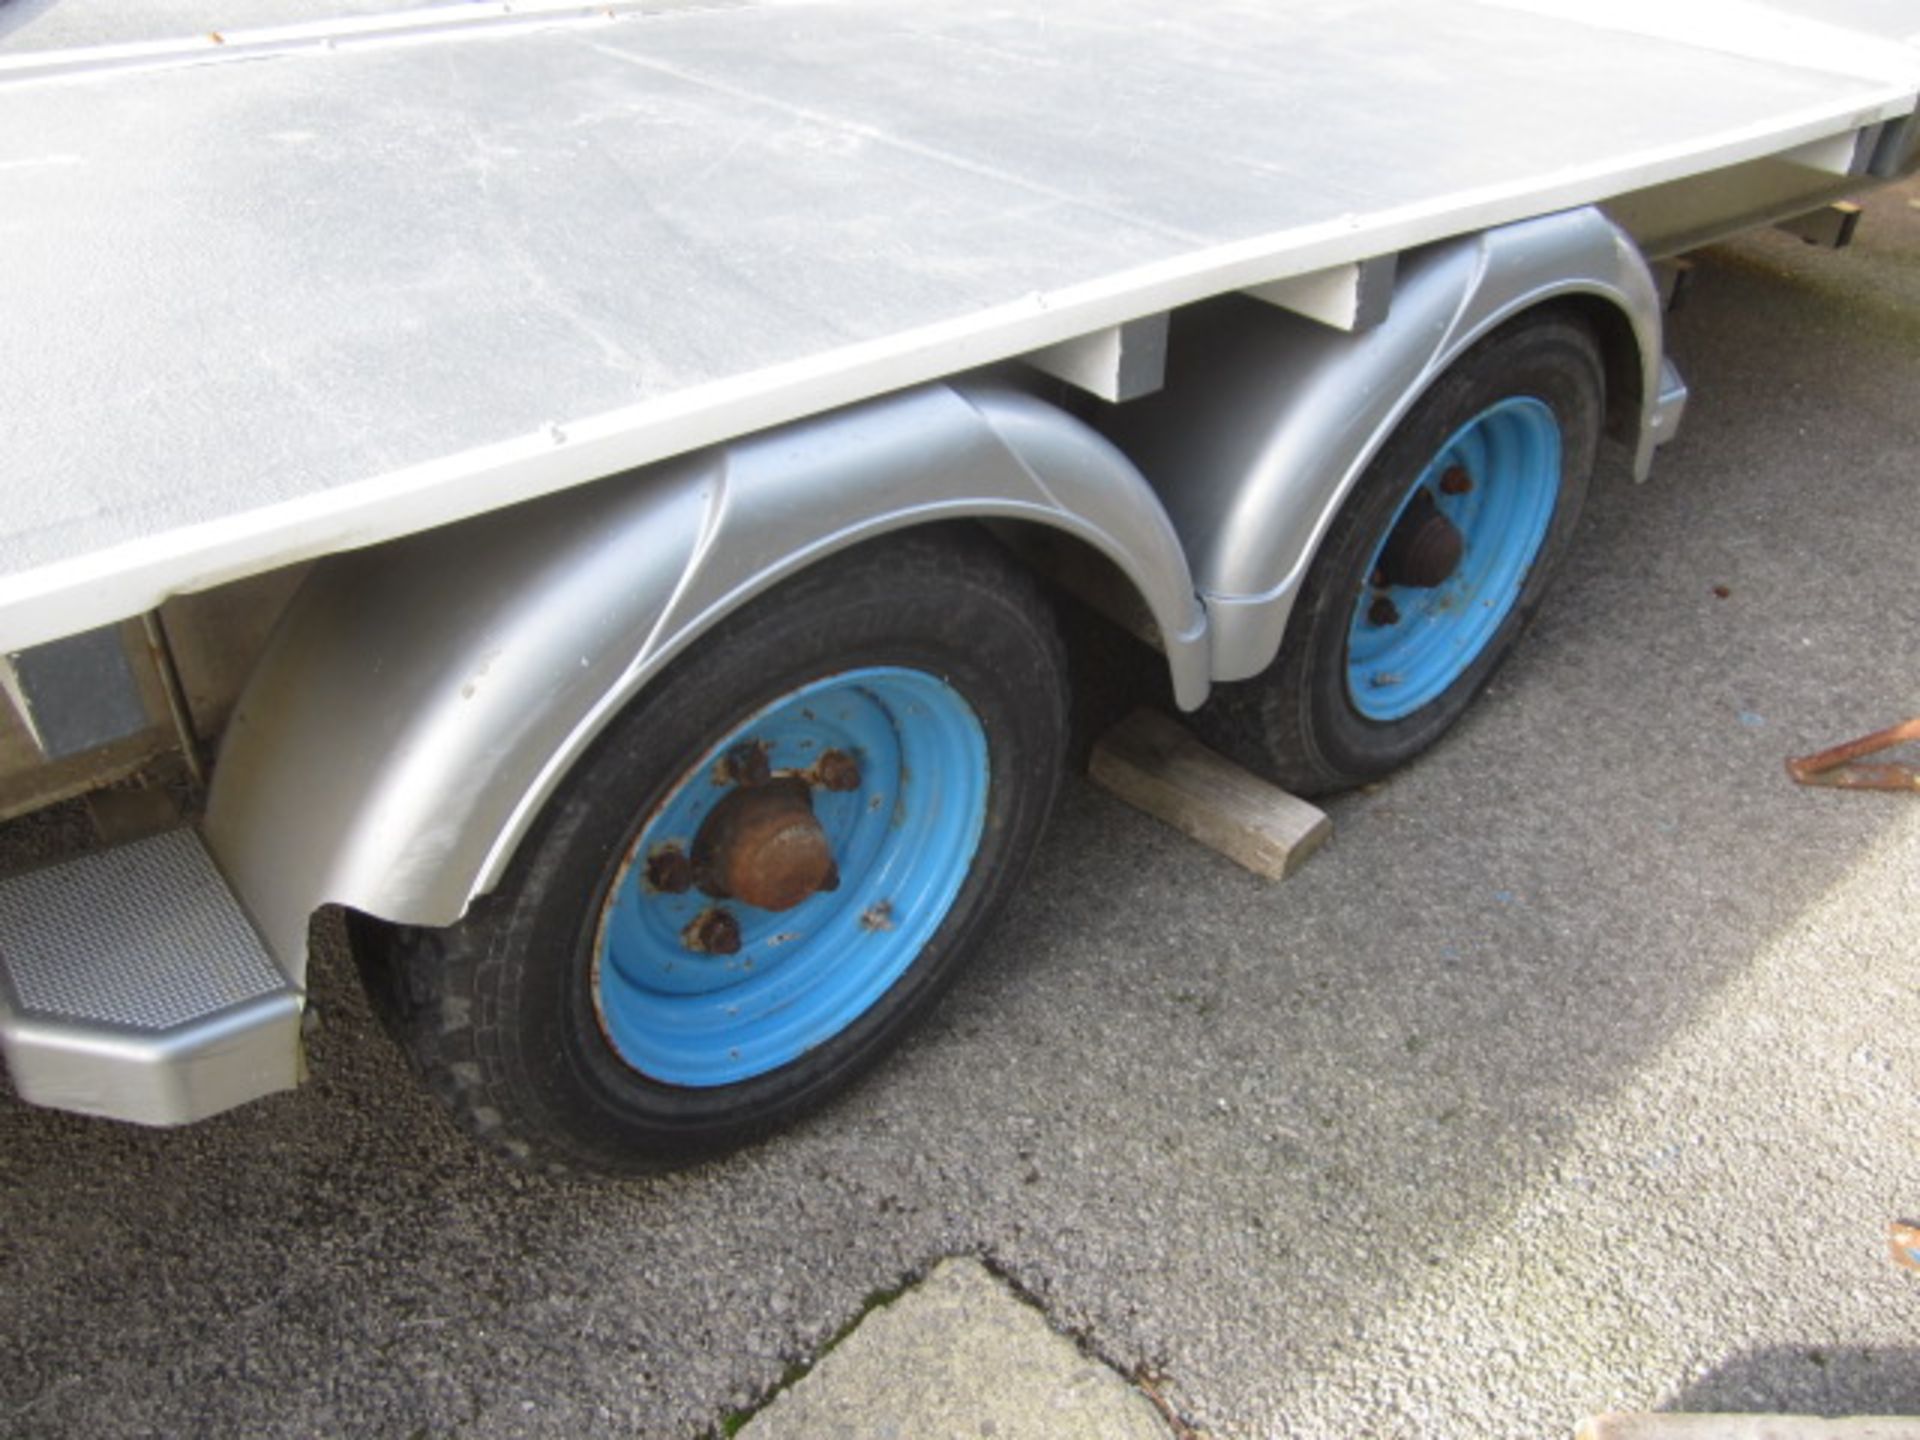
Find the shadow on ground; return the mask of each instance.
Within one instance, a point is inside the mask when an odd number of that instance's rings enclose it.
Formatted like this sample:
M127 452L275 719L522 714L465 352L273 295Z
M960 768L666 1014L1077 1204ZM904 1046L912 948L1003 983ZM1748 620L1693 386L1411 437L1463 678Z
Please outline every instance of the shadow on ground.
M1682 1413L1763 1413L1808 1414L1833 1418L1853 1416L1920 1416L1920 1348L1909 1346L1831 1346L1814 1344L1770 1347L1733 1356L1662 1405L1662 1409Z

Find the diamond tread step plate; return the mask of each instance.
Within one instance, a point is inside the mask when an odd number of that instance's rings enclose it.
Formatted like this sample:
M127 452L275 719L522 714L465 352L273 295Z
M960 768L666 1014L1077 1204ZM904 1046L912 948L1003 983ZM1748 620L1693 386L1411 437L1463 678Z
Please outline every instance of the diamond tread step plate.
M298 1020L302 997L269 956L195 832L182 829L0 881L0 1038L17 1091L32 1102L154 1124L183 1123L293 1084L298 1078Z

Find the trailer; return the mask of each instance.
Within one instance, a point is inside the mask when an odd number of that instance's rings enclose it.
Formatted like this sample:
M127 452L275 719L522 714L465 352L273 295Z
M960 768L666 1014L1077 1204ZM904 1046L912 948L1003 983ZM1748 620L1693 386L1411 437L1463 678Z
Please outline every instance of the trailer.
M58 7L0 36L0 771L0 819L111 785L179 797L180 825L0 882L0 1046L21 1099L146 1124L184 1124L298 1083L309 926L343 910L375 1007L466 1130L513 1158L616 1173L678 1163L753 1140L825 1100L880 1058L942 995L1020 880L1062 778L1069 700L1055 592L1090 601L1161 652L1171 698L1216 748L1303 795L1386 775L1442 737L1511 649L1554 578L1603 452L1644 478L1687 401L1660 330L1684 251L1757 224L1844 242L1847 196L1920 169L1920 22L1893 0L1822 4L1359 0L1313 5L1087 0L1017 11L938 0L689 5L521 0L153 36L139 11L102 44L38 46Z

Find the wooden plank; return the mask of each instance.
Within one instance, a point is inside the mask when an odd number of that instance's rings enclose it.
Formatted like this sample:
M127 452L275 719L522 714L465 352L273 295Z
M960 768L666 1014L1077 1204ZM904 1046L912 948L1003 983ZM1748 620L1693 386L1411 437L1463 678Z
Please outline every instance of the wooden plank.
M1106 790L1257 874L1281 880L1298 868L1331 834L1331 822L1324 812L1245 770L1200 743L1182 725L1158 713L1140 709L1109 731L1094 747L1090 776Z

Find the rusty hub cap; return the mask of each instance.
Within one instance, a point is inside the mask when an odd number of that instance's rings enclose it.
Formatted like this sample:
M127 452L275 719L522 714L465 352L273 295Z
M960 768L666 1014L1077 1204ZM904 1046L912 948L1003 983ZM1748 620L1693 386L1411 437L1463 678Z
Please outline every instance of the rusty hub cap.
M1465 546L1461 531L1438 509L1429 493L1423 488L1414 495L1381 552L1379 568L1389 585L1422 588L1435 588L1451 577L1460 564Z
M776 912L792 909L817 892L837 888L838 878L830 843L813 810L807 784L800 779L786 777L732 791L713 808L693 840L692 863L695 882L704 893L718 899L736 899L753 907Z

